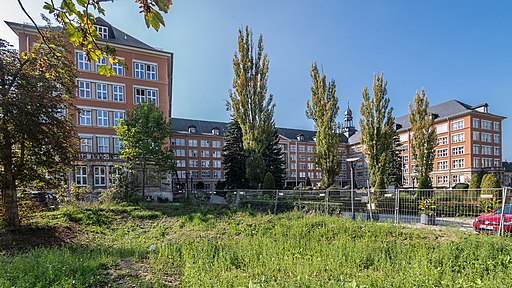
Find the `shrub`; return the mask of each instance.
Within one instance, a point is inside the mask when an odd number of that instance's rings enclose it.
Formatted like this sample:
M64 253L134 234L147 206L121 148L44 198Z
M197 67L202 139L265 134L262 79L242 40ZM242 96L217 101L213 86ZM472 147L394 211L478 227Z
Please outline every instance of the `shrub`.
M487 174L483 176L481 184L481 188L501 188L501 185L499 181L495 175L491 174Z
M312 184L309 176L308 178L307 176L306 181L306 185L304 186L308 187L312 186Z
M485 174L486 173L482 170L481 169L478 173L472 176L469 187L471 189L477 189L481 188L481 185L482 179Z
M419 178L417 190L418 188L418 194L420 199L423 198L431 198L433 197L432 184L430 177L426 176L423 176Z
M465 183L456 183L453 187L453 189L458 190L467 190L469 188L469 184Z
M269 172L267 172L264 178L263 184L263 188L264 190L268 190L275 189L275 181L273 175Z

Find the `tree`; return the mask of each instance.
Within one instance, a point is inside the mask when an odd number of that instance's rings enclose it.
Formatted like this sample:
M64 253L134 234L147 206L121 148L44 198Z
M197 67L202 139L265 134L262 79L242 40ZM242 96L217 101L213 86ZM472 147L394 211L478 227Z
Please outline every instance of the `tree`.
M56 182L48 183L50 179L58 181L58 178L47 178L48 175L63 175L77 157L78 153L78 145L77 136L72 123L72 114L66 112L75 110L71 102L75 94L75 86L76 72L71 52L67 50L66 41L59 33L46 32L45 37L49 43L58 54L49 54L47 48L36 43L30 51L19 54L5 41L0 39L0 168L0 189L3 195L4 221L8 227L16 227L20 225L17 204L17 187L32 186L35 182L44 185L56 185Z
M409 121L411 125L412 140L411 141L411 152L416 162L416 170L420 179L423 176L429 177L430 174L433 170L434 152L434 148L436 144L436 133L434 125L434 116L428 111L429 107L429 102L424 90L423 88L420 93L416 92L414 99L414 103L409 104L410 115L409 113Z
M265 168L265 163L262 157L263 150L271 143L274 142L274 132L276 128L273 120L275 104L272 103L273 99L272 93L267 96L267 88L269 61L267 54L264 53L263 38L260 33L257 46L257 51L254 51L254 46L252 38L252 33L246 25L245 32L241 29L238 30L238 51L234 53L233 64L234 75L233 82L233 89L229 91L228 109L232 110L232 116L234 120L238 122L242 130L242 142L248 158L246 167L247 171L246 175L249 182L252 187L257 186L263 179Z
M132 111L128 111L126 120L122 120L115 129L120 138L123 143L120 153L121 158L127 159L127 165L130 169L139 168L142 170L142 197L145 198L145 188L147 172L150 168L158 172L166 172L171 171L174 167L173 155L167 142L171 135L171 125L153 102L138 104Z
M262 189L265 190L271 190L276 188L274 178L272 174L273 173L267 172L264 178L263 185Z
M223 156L223 160L225 175L225 186L229 189L247 188L247 181L245 173L246 171L246 155L243 148L242 131L240 126L236 120L233 120L227 124L227 131L224 138Z
M306 183L305 186L307 187L311 187L312 185L310 178L311 177L307 177L306 179Z
M274 129L274 140L268 143L264 150L262 155L265 165L265 171L270 172L275 180L275 187L279 189L283 188L285 181L285 164L284 153L279 145L279 137L277 129Z
M360 122L361 134L361 143L364 147L364 152L368 157L368 165L370 172L370 184L377 189L385 189L387 172L386 168L390 166L389 162L393 159L389 154L394 148L393 141L396 133L393 112L393 108L389 106L390 100L386 97L387 93L387 81L383 80L383 73L374 76L372 88L374 97L370 97L367 87L365 86L362 93L363 101L360 108L361 116Z
M110 0L62 0L58 6L53 1L45 2L43 7L49 14L54 16L55 20L64 28L65 34L71 43L76 47L81 47L89 60L96 61L101 58L108 58L115 62L125 63L116 57L116 52L114 48L107 44L101 48L96 41L102 38L95 27L95 18L94 11L101 15L105 15L105 11L101 5L101 2L105 2ZM161 26L165 26L165 22L160 12L165 13L169 11L172 4L172 0L135 0L135 3L139 4L140 13L144 14L145 23L148 28L151 27L157 31L159 30ZM22 0L18 0L18 4L24 13L29 18L36 28L41 36L42 41L54 54L58 53L52 46L49 40L39 28L31 16L26 10L23 4ZM115 74L114 70L108 65L103 65L98 73L108 75ZM44 17L49 24L49 19Z
M393 145L387 154L389 158L386 162L387 165L386 170L386 185L393 185L401 187L403 179L402 174L402 158L401 153L402 149L402 145L397 134L393 138Z
M336 96L336 85L333 79L327 84L325 74L318 72L317 63L313 62L311 67L310 74L312 81L310 88L312 97L310 103L309 99L306 104L306 114L307 118L313 120L316 133L315 164L322 172L321 186L327 188L333 185L340 168L340 158L338 154L338 148L340 140L337 131L337 127L336 118L339 112L338 99Z
M482 179L481 186L482 189L487 188L501 188L501 184L497 177L493 174L485 174Z
M481 187L482 179L485 174L485 172L482 168L478 173L473 175L470 182L469 189L478 189Z

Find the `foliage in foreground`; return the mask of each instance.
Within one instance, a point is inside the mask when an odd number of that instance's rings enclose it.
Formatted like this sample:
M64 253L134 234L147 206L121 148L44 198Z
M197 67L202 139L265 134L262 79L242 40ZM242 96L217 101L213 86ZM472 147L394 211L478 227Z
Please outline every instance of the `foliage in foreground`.
M223 212L173 205L145 207L109 207L67 208L61 211L41 214L33 223L37 225L78 225L84 233L76 244L65 248L42 248L12 255L0 255L0 265L5 268L0 271L0 286L16 287L38 286L106 286L118 280L110 271L120 270L120 264L132 259L143 266L146 273L134 280L137 286L157 287L174 283L184 287L434 287L504 287L512 284L512 246L509 238L470 234L457 231L423 230L396 226L386 223L353 222L339 218L292 213L271 215L234 212ZM91 223L92 216L111 220L106 224L97 225ZM152 244L156 245L156 251L147 251Z

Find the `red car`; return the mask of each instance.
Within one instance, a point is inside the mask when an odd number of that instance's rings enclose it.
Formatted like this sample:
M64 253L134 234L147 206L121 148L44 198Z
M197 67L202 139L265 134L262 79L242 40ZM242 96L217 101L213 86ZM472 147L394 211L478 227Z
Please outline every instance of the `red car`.
M501 213L502 209L501 207L493 212L481 215L476 218L473 223L473 227L476 232L492 233L500 231L499 230ZM512 232L512 204L507 204L504 208L504 223L503 227L505 232Z

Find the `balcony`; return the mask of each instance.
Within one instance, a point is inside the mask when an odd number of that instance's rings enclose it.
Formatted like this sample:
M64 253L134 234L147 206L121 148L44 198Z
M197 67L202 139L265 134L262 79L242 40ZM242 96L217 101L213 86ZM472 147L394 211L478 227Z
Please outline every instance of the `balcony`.
M84 152L80 152L79 155L79 161L96 160L101 160L120 161L124 161L124 159L121 159L119 154L115 153L100 153Z

